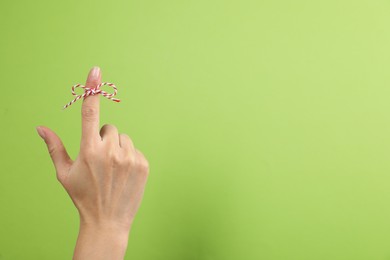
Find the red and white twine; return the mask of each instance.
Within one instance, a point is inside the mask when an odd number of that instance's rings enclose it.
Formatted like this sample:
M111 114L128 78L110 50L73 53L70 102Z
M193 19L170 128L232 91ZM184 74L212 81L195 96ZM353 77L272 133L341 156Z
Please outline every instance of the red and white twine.
M112 97L117 94L117 90L116 86L112 83L107 82L103 82L98 85L94 88L89 88L83 85L79 84L72 86L72 94L77 97L62 108L65 109L71 105L79 99L82 98L92 95L100 94L109 99L110 99L115 102L120 102L120 100ZM111 94L104 91L100 89L103 85L107 85L113 88L115 92ZM79 87L80 87L86 90L85 91L82 95L78 95L75 93L75 89Z

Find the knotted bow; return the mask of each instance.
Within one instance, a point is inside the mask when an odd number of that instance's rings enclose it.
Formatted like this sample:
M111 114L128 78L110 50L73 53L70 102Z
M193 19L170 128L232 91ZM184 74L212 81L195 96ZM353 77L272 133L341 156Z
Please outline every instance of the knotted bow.
M115 85L111 83L105 82L98 84L95 88L89 88L83 85L79 84L72 86L72 94L77 97L75 99L71 101L63 107L63 110L67 108L67 107L71 105L79 99L82 98L92 95L100 94L109 99L110 99L115 102L120 102L120 100L112 97L117 94L117 89ZM113 88L115 92L111 94L104 91L100 89L103 85L107 85ZM75 89L79 87L80 87L86 90L85 91L82 95L78 95L75 93Z

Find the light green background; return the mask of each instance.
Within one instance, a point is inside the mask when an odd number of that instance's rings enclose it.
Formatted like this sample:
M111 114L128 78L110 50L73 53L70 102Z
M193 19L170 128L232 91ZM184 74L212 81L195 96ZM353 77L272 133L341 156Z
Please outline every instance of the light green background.
M85 83L88 70L95 65L102 67L103 81L116 83L121 104L101 97L101 124L115 124L120 132L128 134L150 162L150 174L143 201L131 231L126 259L151 260L222 260L250 259L273 260L329 260L390 259L390 2L370 0L292 1L221 0L131 1L0 1L0 71L2 88L0 106L1 125L0 224L0 259L71 259L78 230L78 214L70 199L55 177L55 172L44 143L34 130L37 125L49 126L61 137L72 158L77 157L81 133L80 100L63 112L60 108L74 98L70 93L72 84Z

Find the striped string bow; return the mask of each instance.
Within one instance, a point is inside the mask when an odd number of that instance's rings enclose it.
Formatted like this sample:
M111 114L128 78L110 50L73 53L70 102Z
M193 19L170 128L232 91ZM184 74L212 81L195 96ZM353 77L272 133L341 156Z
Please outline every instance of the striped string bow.
M116 86L112 83L107 82L103 82L98 85L94 88L89 88L83 85L79 84L72 86L72 94L77 97L75 99L71 101L63 107L63 111L65 109L81 98L88 97L86 96L100 94L109 99L110 99L115 102L120 102L120 100L112 97L117 94L117 90ZM114 89L114 93L108 93L100 89L103 85L108 85ZM85 91L82 95L78 95L75 93L75 89L77 88L80 87L84 89Z

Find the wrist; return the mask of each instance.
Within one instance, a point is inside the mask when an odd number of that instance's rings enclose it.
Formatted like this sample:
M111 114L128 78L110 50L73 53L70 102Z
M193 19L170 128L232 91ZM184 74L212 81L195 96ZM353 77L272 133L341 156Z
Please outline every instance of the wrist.
M127 243L130 230L130 226L129 228L123 226L116 223L107 222L101 223L92 223L80 221L79 232L84 234L97 236L105 238L110 238L119 243Z
M123 259L126 252L128 242L129 230L117 224L107 222L101 223L91 223L80 221L79 233L76 245L74 257L75 260L82 259Z
M82 228L86 230L100 230L103 232L113 232L119 236L125 236L127 237L130 231L132 223L133 223L133 219L128 219L125 221L114 221L110 219L104 218L96 219L96 217L90 217L89 215L83 214L79 214L80 225L80 229Z

